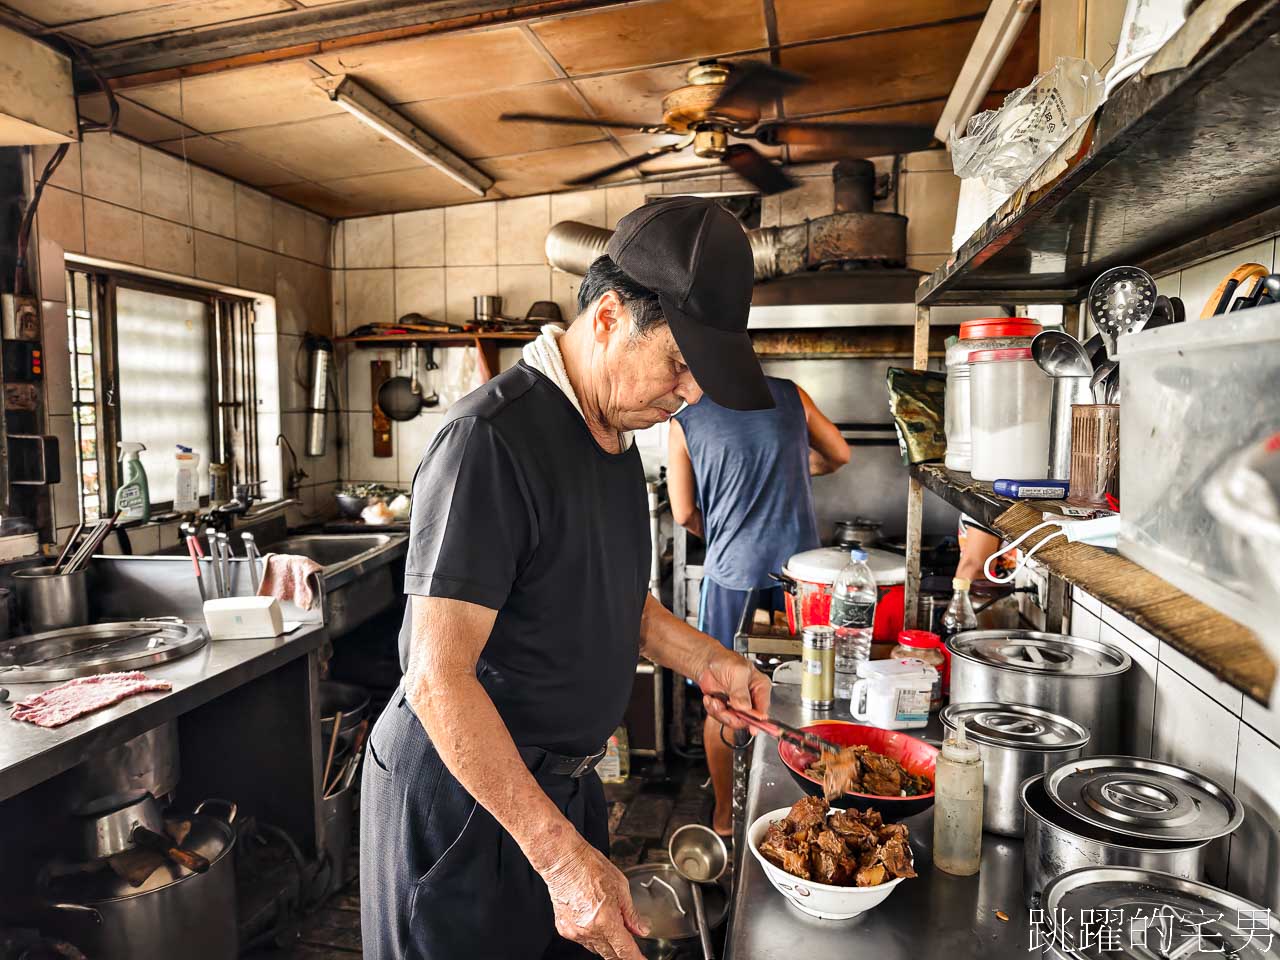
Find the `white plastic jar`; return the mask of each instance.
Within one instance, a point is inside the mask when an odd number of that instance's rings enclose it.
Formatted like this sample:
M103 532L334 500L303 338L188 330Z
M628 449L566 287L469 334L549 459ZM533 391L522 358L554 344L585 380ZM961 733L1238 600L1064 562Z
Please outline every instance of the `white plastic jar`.
M948 469L967 472L971 470L970 379L969 356L971 352L1012 347L1029 347L1031 340L1042 328L1040 324L1027 318L1011 317L977 319L963 322L957 340L946 348L945 362L947 381L946 385L944 425L947 443L945 464Z
M975 480L992 481L999 479L1028 480L1043 479L1047 474L1052 381L1034 361L1029 346L972 352L969 356L971 391L972 475Z

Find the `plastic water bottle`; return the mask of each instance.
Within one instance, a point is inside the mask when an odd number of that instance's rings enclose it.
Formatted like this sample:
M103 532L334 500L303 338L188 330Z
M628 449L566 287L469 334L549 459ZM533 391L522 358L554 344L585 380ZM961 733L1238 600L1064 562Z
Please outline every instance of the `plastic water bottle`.
M870 659L875 611L878 596L875 580L866 562L867 556L865 551L855 548L850 552L850 560L833 583L829 622L835 630L835 697L846 701L851 697L859 663Z

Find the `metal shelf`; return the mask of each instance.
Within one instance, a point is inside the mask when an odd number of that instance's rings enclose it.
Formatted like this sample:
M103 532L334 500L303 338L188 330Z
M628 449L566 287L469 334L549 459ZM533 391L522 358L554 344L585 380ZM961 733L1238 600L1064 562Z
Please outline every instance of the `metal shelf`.
M1020 191L917 290L917 304L1077 302L1097 275L1116 264L1138 264L1158 275L1280 231L1280 130L1267 120L1280 111L1280 0L1251 0L1240 5L1189 66L1123 84L1101 109L1078 157L1059 156L1070 167L1052 182L1028 194Z

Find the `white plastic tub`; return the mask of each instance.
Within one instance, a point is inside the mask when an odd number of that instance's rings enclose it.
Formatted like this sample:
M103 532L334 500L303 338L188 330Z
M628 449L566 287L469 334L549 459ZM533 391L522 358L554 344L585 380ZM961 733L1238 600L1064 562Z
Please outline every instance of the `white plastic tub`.
M969 472L972 466L970 369L967 361L971 352L1009 347L1029 347L1032 338L1043 329L1037 322L1021 317L1007 318L1001 317L976 319L962 322L958 339L947 348L945 358L947 382L946 388L944 425L947 444L945 464L948 469Z
M1232 537L1205 507L1204 492L1210 477L1237 451L1280 430L1280 304L1121 336L1118 345L1121 381L1120 552L1192 596L1245 624L1255 622L1260 610L1250 571L1241 566L1241 556L1229 547Z
M990 481L998 479L1025 480L1045 479L1048 468L1052 382L1033 360L1029 346L970 352L972 463L971 473L975 480Z

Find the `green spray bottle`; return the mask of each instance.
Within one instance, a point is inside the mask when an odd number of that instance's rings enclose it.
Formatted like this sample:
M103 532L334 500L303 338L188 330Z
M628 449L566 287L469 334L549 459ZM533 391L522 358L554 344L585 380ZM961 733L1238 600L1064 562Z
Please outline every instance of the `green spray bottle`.
M117 443L121 451L121 458L123 465L123 481L116 494L115 507L121 521L138 520L149 521L151 507L147 477L139 456L140 452L146 449L142 443L121 441Z

